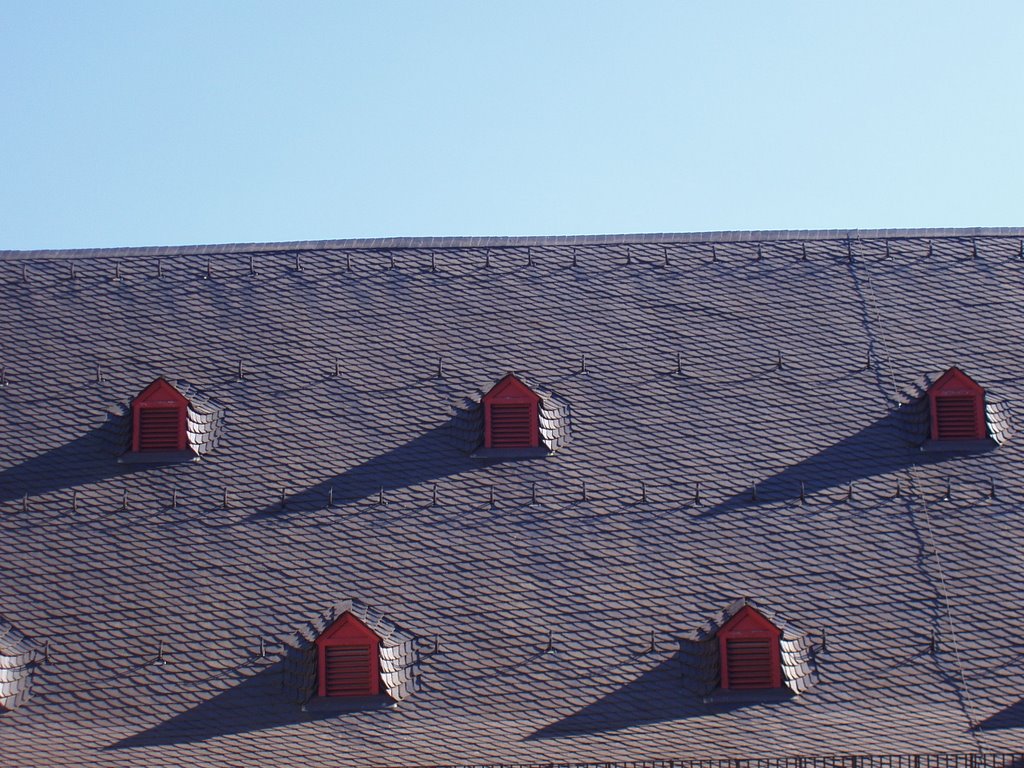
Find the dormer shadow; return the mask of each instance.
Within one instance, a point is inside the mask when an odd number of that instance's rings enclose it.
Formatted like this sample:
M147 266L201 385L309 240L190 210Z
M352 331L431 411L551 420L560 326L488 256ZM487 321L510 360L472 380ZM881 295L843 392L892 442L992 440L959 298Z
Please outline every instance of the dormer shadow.
M918 415L907 408L894 410L858 432L756 484L757 501L770 502L797 502L802 492L806 496L830 490L839 498L856 481L902 471L914 466L938 464L965 453L976 454L984 450L923 452L919 441L915 441L913 431ZM748 487L703 512L702 516L710 517L748 506L755 501L753 487ZM996 444L992 443L986 450L995 450Z
M977 730L990 731L1019 728L1024 728L1024 698L995 713L981 723L977 726Z
M332 498L338 505L376 496L382 489L386 492L450 477L503 460L499 458L482 459L473 457L462 448L453 430L458 420L458 416L431 428L409 441L293 494L286 496L284 510L289 512L324 508ZM254 514L253 519L281 513L281 504L272 504Z
M678 720L707 715L710 711L721 712L744 706L744 703L719 704L712 706L706 703L704 694L687 685L688 660L686 655L677 652L630 682L558 721L545 726L528 736L526 740L545 740L577 735L606 733L640 725Z
M209 699L148 729L107 746L105 750L117 750L138 747L201 742L215 737L266 730L299 723L338 717L342 712L336 708L330 711L318 712L307 711L283 691L281 683L284 661L278 661L258 670L239 671L240 681ZM382 708L392 702L386 696L352 700L347 711L362 711Z
M58 447L0 471L0 503L63 490L133 472L143 468L123 465L117 462L118 455L124 451L128 440L129 421L128 415L111 415L103 424Z

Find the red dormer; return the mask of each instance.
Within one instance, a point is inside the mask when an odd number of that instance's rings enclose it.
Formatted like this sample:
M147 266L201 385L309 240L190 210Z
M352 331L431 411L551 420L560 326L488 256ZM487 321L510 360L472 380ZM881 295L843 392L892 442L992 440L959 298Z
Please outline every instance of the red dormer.
M721 685L722 689L743 690L780 688L782 684L780 643L781 631L750 605L742 607L718 632L721 673Z
M538 417L540 397L514 375L510 372L494 386L482 399L484 410L484 448L492 449L538 448L540 444Z
M315 641L318 664L318 695L324 697L345 697L379 695L381 686L379 653L380 638L362 622L347 611L335 621Z
M927 393L931 422L931 439L935 441L968 440L983 440L987 435L985 412L985 390L957 367L952 367L945 373L929 388Z
M131 407L132 425L132 451L136 453L163 453L184 451L188 448L186 425L189 402L177 389L160 376L148 386L133 400Z

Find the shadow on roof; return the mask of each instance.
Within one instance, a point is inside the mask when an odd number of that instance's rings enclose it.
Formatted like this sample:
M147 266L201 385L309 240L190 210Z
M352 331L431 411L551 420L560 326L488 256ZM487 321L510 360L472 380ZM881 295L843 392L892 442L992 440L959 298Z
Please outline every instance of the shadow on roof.
M287 512L326 508L331 497L338 504L376 497L382 488L385 492L446 478L498 462L501 459L474 459L456 446L452 438L452 420L434 427L402 445L372 458L337 475L287 497L284 511L279 504L266 507L248 518L254 520Z
M336 717L344 714L344 710L337 707L318 712L304 711L297 702L291 699L281 685L284 662L279 660L210 699L149 729L121 740L104 748L106 750L200 742L219 736L245 733ZM370 699L354 699L347 711L365 711L371 709L381 709L392 704L392 700L386 697L374 697Z
M154 465L123 465L118 463L117 456L126 449L126 418L112 416L107 422L67 443L0 472L0 502L16 500L26 495L31 497L138 471L142 471Z
M681 655L677 653L631 682L559 721L545 726L528 736L526 740L539 740L619 730L633 726L704 716L737 708L746 704L736 703L711 706L704 703L704 696L684 687L681 672Z
M977 730L998 730L1024 727L1024 699L1021 699L986 719L977 726Z
M802 482L804 494L809 495L832 489L837 495L847 492L850 485L864 479L897 472L913 467L944 462L955 454L944 452L924 453L910 440L906 414L895 410L858 432L757 484L757 500L770 502L796 501L800 498ZM753 488L747 488L703 512L701 516L708 517L749 506L753 500Z

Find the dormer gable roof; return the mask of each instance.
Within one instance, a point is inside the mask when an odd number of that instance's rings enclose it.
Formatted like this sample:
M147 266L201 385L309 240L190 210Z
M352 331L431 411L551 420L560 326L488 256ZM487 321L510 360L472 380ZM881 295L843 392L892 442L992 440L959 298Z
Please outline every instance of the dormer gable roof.
M781 635L781 630L749 603L745 603L728 621L719 628L718 632L730 632L740 634L748 632L767 632L776 636Z
M380 637L349 611L346 611L329 626L317 639L318 643L342 638L363 640L368 642L373 641L379 641Z
M133 400L133 404L188 406L189 401L176 387L163 377L159 376L142 390Z
M141 462L157 462L187 460L196 455L190 450L187 433L187 410L190 402L163 377L158 377L133 399L131 405L132 430L130 460Z
M541 396L532 389L513 373L509 372L498 381L481 399L485 402L540 402Z
M523 451L542 450L538 425L538 409L541 398L510 372L485 394L481 401L484 411L484 449L490 451Z
M750 605L746 605L718 630L720 675L720 688L725 689L748 690L780 689L782 679L779 643L781 631Z
M375 696L380 693L380 661L379 657L380 637L349 612L345 612L323 633L316 639L318 695L325 697L338 697Z
M948 370L929 388L927 393L930 417L930 434L932 442L938 444L956 441L984 441L988 434L985 416L985 390L956 366Z
M983 395L985 391L977 382L957 366L953 366L944 372L928 389L928 394L939 396L966 395Z

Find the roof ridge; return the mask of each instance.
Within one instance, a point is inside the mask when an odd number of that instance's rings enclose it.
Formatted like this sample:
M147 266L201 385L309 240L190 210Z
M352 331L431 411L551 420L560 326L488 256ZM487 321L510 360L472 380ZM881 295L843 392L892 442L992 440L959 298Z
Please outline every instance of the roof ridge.
M750 230L679 233L525 236L390 237L274 242L183 245L173 246L140 246L69 249L0 250L0 261L31 258L147 257L201 255L216 255L317 250L359 250L417 248L423 249L548 246L751 242L874 239L993 237L1024 237L1024 227L966 227L958 228L827 229L813 230Z

